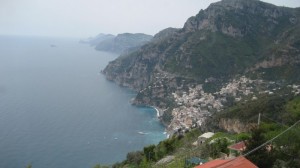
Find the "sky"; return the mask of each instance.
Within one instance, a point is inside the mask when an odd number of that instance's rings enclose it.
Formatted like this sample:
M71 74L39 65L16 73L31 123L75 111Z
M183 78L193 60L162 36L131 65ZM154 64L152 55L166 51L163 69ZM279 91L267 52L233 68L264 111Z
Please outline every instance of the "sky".
M0 35L24 35L66 37L77 37L82 38L93 37L100 33L106 33L115 34L128 32L131 33L144 33L153 35L163 29L170 27L181 28L189 17L196 15L202 9L207 8L210 3L216 2L219 0L0 0ZM300 0L262 0L279 6L294 7L300 7Z

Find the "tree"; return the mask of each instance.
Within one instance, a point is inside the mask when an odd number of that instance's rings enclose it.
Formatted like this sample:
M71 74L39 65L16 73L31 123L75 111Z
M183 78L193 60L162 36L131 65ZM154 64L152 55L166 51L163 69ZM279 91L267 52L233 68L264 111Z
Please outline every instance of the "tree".
M148 161L152 161L150 160L155 161L155 150L154 152L155 148L155 145L151 145L143 148L145 149L143 151L145 156L147 160Z
M247 157L250 160L254 163L259 167L267 168L271 168L273 165L277 157L276 156L276 151L272 149L274 148L270 144L268 149L265 145L254 152L249 154ZM247 141L246 142L246 153L258 147L267 141L264 136L264 132L263 129L259 128L256 128L252 130L251 135L252 135L250 139Z
M141 168L149 168L150 166L150 164L147 160L145 156L139 166Z
M141 162L143 158L143 152L139 151L135 151L137 152L129 152L127 155L127 162L133 164L139 165Z

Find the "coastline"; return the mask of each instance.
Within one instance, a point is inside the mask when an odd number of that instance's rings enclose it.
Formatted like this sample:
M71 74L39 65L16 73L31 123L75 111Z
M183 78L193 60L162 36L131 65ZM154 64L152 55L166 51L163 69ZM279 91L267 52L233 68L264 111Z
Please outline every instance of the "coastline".
M168 139L169 138L171 134L168 130L167 127L168 127L165 123L164 124L160 118L162 115L163 114L161 110L158 110L160 109L154 106L149 106L152 108L156 110L157 116L157 117L160 121L165 127L165 131L164 134L166 134L166 138Z
M161 115L161 112L160 111L157 107L151 106L150 107L155 109L157 114L158 119Z
M135 97L131 98L129 102L130 102L131 105L138 107L146 107L154 109L156 112L156 116L158 120L159 118L159 122L164 126L165 132L164 130L163 134L167 134L166 135L167 140L172 134L172 132L169 132L167 128L168 128L168 124L164 123L161 117L163 116L164 111L157 107L152 105L147 104L143 104L137 103L135 102L136 96L135 94ZM107 77L102 70L101 74L103 74L106 78L108 81L112 81L114 83L118 84L120 87L125 88L136 93L136 91L132 88L128 87L130 86L125 86L121 85L118 83L112 80L107 79Z

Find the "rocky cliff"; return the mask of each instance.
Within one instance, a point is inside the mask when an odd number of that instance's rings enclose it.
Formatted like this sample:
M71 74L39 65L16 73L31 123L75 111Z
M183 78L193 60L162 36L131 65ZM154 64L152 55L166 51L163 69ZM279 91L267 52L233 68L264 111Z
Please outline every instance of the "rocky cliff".
M258 125L255 123L247 123L247 124L242 122L238 119L221 119L219 122L219 123L218 127L224 130L226 130L226 132L236 133L249 132L250 132L251 129L256 128L254 127Z

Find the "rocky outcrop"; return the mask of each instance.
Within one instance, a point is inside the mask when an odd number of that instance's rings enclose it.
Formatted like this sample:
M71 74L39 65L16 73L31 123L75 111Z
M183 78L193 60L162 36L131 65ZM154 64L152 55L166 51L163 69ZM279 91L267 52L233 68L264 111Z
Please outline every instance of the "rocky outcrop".
M155 165L157 166L165 164L170 162L174 160L175 158L175 156L167 156L157 162Z
M171 37L177 33L179 33L177 32L181 29L173 28L169 27L171 28L167 28L163 30L162 30L156 34L155 35L153 39L152 38L152 42L159 42Z
M246 123L242 122L238 119L225 118L221 118L218 124L219 128L220 128L227 131L228 132L235 133L250 132L250 130L254 128L254 127L258 125L255 123Z
M153 47L153 50L149 50L145 51L140 50L138 51L125 56L121 56L117 59L109 63L109 65L102 72L106 75L107 79L112 80L116 82L122 86L126 86L138 91L148 86L148 84L152 81L154 77L152 76L153 72L156 68L156 64L158 63L158 59L159 55L157 49ZM143 52L144 57L141 57L141 52Z
M261 2L257 0L251 0L247 1L243 0L223 0L220 2L214 3L209 6L206 10L201 10L198 15L195 16L188 19L184 26L184 30L186 31L209 30L213 32L220 31L225 34L235 37L240 37L248 34L253 32L255 28L260 28L256 24L265 25L263 27L269 30L274 29L276 25L280 24L280 19L287 16L291 21L297 22L297 20L293 14L290 9L282 7L278 7L274 5ZM229 17L225 16L230 13L231 13ZM263 29L259 30L254 31L265 31ZM254 20L253 17L258 17ZM258 19L259 17L264 19ZM263 22L267 23L269 24L264 24Z

